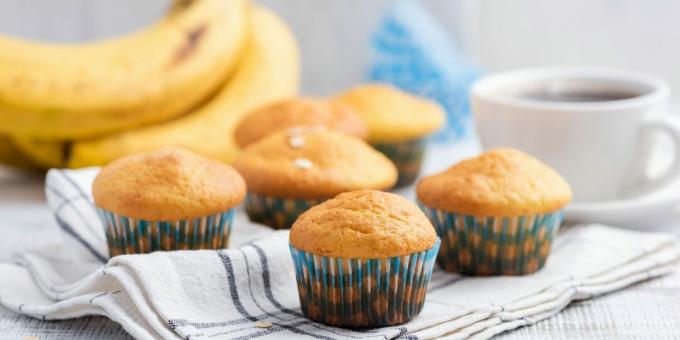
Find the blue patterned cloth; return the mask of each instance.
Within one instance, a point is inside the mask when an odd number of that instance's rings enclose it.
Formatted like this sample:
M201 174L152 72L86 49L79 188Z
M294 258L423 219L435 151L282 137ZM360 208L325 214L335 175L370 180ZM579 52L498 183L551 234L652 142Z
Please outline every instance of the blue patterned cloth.
M374 59L370 65L367 77L370 81L387 82L409 92L433 99L441 104L447 111L447 126L434 138L439 141L451 141L467 136L471 129L471 112L469 102L469 87L481 74L481 69L466 59L434 17L427 11L419 1L401 0L396 2L383 19L372 41Z

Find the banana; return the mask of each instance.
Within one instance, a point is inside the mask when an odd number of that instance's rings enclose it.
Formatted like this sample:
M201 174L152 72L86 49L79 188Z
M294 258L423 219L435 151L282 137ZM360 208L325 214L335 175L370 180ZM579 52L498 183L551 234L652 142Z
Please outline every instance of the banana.
M21 152L19 148L14 144L10 138L4 136L0 136L0 163L12 166L21 168L28 169L36 168L36 164L29 158Z
M39 141L29 138L11 138L11 145L19 152L29 159L36 166L40 168L47 169L55 167L64 167L65 165L63 160L69 158L69 153L71 150L71 142L65 142Z
M33 139L15 139L15 144L35 162L44 167L80 167L105 164L119 157L132 153L155 148L164 145L174 145L186 147L204 155L230 163L239 151L233 138L233 130L244 114L256 107L269 102L293 95L297 92L299 80L299 58L294 38L284 23L268 10L255 7L252 12L250 39L246 42L246 50L236 72L225 86L212 98L201 107L175 120L93 139L64 143L46 142Z
M105 164L121 156L166 145L182 146L204 155L228 163L232 162L239 150L233 138L234 127L246 113L263 104L294 95L297 91L299 80L299 56L294 38L284 23L270 11L257 7L252 10L251 36L246 45L246 51L236 72L222 90L203 106L190 113L175 120L90 140L65 143L36 142L35 140L23 141L17 144L43 166L52 167L66 166L71 167L80 167Z
M28 41L0 35L0 133L15 137L48 140L64 140L90 137L122 129L163 121L176 116L196 106L219 89L235 68L247 34L247 0L184 0L176 4L166 17L148 28L119 38L84 44L56 44Z

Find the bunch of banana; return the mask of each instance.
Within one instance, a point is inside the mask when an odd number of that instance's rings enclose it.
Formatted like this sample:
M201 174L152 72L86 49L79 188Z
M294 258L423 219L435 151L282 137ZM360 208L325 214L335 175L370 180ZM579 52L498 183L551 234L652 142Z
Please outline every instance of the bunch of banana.
M234 127L247 112L265 103L295 94L298 86L299 58L295 41L285 24L270 11L250 4L245 0L178 0L167 17L147 30L115 40L80 46L61 46L30 43L0 38L0 49L10 54L0 54L0 69L13 70L8 73L0 73L0 134L9 136L8 147L0 147L0 162L7 158L6 153L19 151L40 167L77 167L105 164L121 156L166 145L182 146L225 162L231 162L239 150L232 137Z

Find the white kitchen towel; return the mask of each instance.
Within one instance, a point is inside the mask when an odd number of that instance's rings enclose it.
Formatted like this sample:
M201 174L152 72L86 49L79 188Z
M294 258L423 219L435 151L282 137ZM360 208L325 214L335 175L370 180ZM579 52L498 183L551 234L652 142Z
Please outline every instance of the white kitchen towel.
M90 186L97 169L74 171L53 169L47 174L46 191L49 205L64 236L60 239L44 240L39 234L33 247L23 245L12 263L0 263L0 303L11 310L38 318L61 319L92 315L104 315L120 323L129 333L138 338L196 339L259 338L373 339L406 338L488 338L501 332L536 322L555 314L573 300L592 298L669 272L675 267L680 255L675 239L667 234L634 232L598 225L578 226L565 231L557 238L546 267L536 274L519 277L467 277L436 271L433 275L424 309L420 315L405 325L387 328L350 330L326 326L306 319L300 312L293 266L287 246L287 232L271 230L248 222L242 210L238 212L231 244L241 247L215 251L183 251L121 256L108 261L103 229L96 216L90 194Z

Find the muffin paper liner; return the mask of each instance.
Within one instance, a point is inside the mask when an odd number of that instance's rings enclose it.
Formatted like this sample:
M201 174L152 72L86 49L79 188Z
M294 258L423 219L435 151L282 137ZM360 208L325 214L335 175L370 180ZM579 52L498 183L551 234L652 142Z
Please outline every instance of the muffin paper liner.
M522 275L532 273L543 267L549 254L552 242L557 233L564 215L562 209L551 213L511 217L497 216L481 217L457 214L438 209L430 208L419 202L421 207L434 226L438 235L443 241L436 261L444 270L469 275Z
M124 254L134 254L158 251L206 249L219 249L227 247L235 211L234 209L212 215L183 220L171 221L152 221L127 217L119 215L110 211L98 208L98 212L104 225L109 251L111 257Z
M245 205L246 211L251 221L269 226L275 229L289 229L298 217L301 214L313 206L322 203L326 199L318 199L308 200L265 196L252 193L247 193L245 201Z
M289 245L295 267L301 307L305 316L315 321L334 326L351 327L376 327L401 324L406 322L418 314L423 307L436 256L440 245L440 241L438 237L435 245L427 250L403 256L391 257L383 259L366 259L320 256L309 253Z
M386 143L375 143L371 145L394 162L398 170L398 179L397 186L403 186L411 184L415 181L419 174L425 149L425 139L421 138L402 142Z

